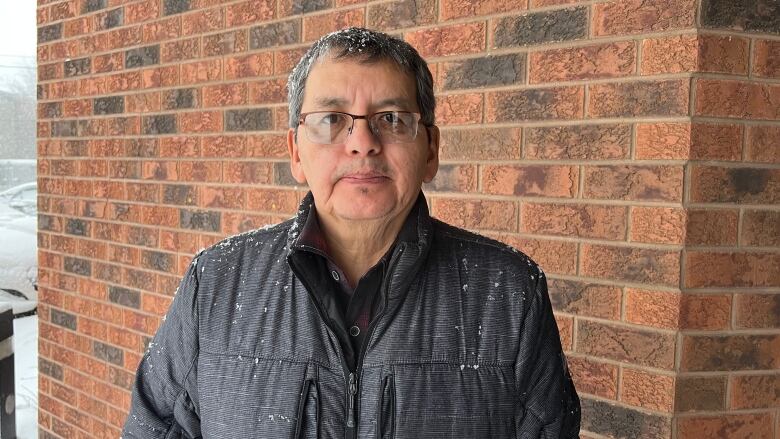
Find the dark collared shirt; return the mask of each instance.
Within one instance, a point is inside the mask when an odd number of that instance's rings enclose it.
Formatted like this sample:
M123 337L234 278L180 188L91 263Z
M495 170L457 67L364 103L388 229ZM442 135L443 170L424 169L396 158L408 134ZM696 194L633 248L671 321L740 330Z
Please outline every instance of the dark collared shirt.
M330 258L327 243L319 223L316 212L313 208L301 231L299 243L317 250L310 253L318 255L324 263L318 266L328 270L328 277L333 280L331 291L315 291L314 294L332 294L338 309L338 315L329 316L341 325L341 334L347 333L348 344L341 342L350 369L354 370L358 359L362 353L369 326L380 302L379 296L387 266L394 244L388 251L357 283L353 289L344 273Z

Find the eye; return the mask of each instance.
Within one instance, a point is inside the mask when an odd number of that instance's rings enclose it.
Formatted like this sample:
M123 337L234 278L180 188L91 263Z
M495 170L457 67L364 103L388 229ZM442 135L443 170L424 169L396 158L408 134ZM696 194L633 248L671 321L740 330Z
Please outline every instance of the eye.
M339 124L343 119L341 115L337 113L322 113L316 115L313 122L318 125L323 125L327 126Z
M396 125L404 123L401 117L400 118L400 113L396 112L386 112L380 114L378 119L381 123L389 125Z

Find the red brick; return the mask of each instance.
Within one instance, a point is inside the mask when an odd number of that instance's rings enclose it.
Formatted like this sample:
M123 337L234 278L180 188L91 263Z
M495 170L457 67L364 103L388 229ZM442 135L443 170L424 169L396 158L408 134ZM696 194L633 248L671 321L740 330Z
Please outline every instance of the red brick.
M243 78L261 76L268 76L272 74L273 66L273 54L268 52L242 56L225 58L225 79L229 80Z
M248 189L248 199L246 208L252 211L260 212L279 213L285 214L295 212L299 203L299 196L293 191L287 190L265 189L253 189Z
M298 63L307 50L307 48L296 48L282 51L277 51L273 54L274 58L274 74L281 74L288 75Z
M643 75L649 75L669 73L702 72L728 73L735 74L746 74L748 57L748 40L743 38L729 37L713 35L697 35L689 34L645 40L643 44L643 62L641 71Z
M175 16L162 20L143 24L141 33L143 42L149 43L178 38L181 36L181 17Z
M214 136L204 138L204 145L201 152L201 156L206 157L214 157L218 158L233 157L241 157L245 156L245 151L247 142L247 138L242 135L237 136Z
M343 10L322 14L304 17L303 22L303 37L304 41L313 41L328 33L350 26L364 27L365 9L359 8L357 9Z
M249 103L254 104L262 104L285 103L287 99L286 79L273 79L263 81L253 82L249 84Z
M222 181L222 162L187 161L179 161L179 181L199 181L218 182Z
M210 112L200 112L182 113L179 117L179 131L183 133L210 132L218 132L222 130L223 122L222 113L218 111L214 111Z
M667 285L673 287L679 286L679 281L680 252L630 247L622 247L588 244L582 244L580 263L580 274L605 279L610 279L647 284Z
M145 93L130 95L125 97L126 106L125 111L128 113L142 113L157 112L161 111L161 97L159 92L153 92L149 93Z
M192 137L162 137L160 140L160 157L196 157L200 155L200 138Z
M396 0L394 1L368 5L367 18L368 28L388 32L392 32L398 29L429 25L436 22L437 14L437 5L435 0Z
M634 73L636 69L637 50L634 42L618 42L581 47L549 50L533 52L530 59L530 82L535 83L612 78L626 76Z
M197 250L197 235L191 233L175 231L161 230L160 247L162 250L166 250L174 252L179 252L189 254L194 254Z
M641 159L682 160L688 159L690 155L691 141L691 124L687 123L637 123L636 158Z
M745 119L765 119L780 120L780 85L745 82L745 81L706 79L696 79L696 97L694 116L727 117Z
M620 400L629 404L635 406L667 413L671 413L673 407L675 391L675 380L672 376L664 375L626 368L623 368Z
M70 37L77 36L89 33L93 31L92 21L90 18L82 17L78 18L64 22L63 27L63 36L67 38Z
M626 291L626 321L637 324L665 329L677 329L679 325L681 302L682 298L679 293L664 291L653 291L641 289L628 288Z
M752 125L748 127L746 145L746 160L753 162L780 164L780 149L777 145L777 141L780 137L780 126L772 125Z
M780 170L775 169L738 167L740 168L714 166L694 166L692 171L691 202L728 203L774 204L780 202Z
M226 26L229 28L241 26L268 20L274 17L275 1L271 0L251 0L227 6L226 11Z
M248 157L269 158L286 158L287 156L286 142L285 137L281 135L265 134L260 135L250 135L246 136L247 140L247 148L246 153Z
M240 213L224 212L222 219L222 234L231 235L259 228L271 224L275 224L279 222L272 217L267 215L259 215Z
M206 57L231 54L246 51L248 47L248 38L246 28L240 30L230 31L218 34L215 34L202 37L202 55Z
M242 105L247 103L247 87L245 83L233 83L229 84L220 84L211 86L207 86L202 89L203 102L205 107L235 106Z
M504 91L488 93L486 97L486 112L485 116L486 122L492 123L499 122L517 122L539 120L568 120L581 118L583 114L584 87L555 87L540 89L528 89L517 91Z
M224 163L224 182L229 183L264 184L271 184L273 169L271 164L267 162L241 162L233 161Z
M478 124L482 122L483 106L483 94L472 93L470 94L461 94L455 95L437 96L437 104L435 116L438 125Z
M734 311L736 315L735 324L735 328L780 328L780 294L753 294L743 293L741 294L735 294Z
M638 206L631 208L631 231L629 241L666 244L684 244L687 224L685 209L679 208L643 207Z
M577 323L576 334L577 332L576 351L583 354L619 361L628 362L639 365L670 370L674 367L675 347L675 338L673 334L651 330L645 330L619 325L608 324L580 319Z
M776 79L780 78L780 41L768 40L759 40L755 40L754 48L753 69L753 73L757 76Z
M771 439L773 435L773 421L771 413L762 413L758 414L739 414L712 416L680 417L677 421L677 431L678 437L694 439L715 438L742 439Z
M696 10L696 0L623 0L596 4L593 11L594 31L596 36L613 35L621 35L650 32L656 32L684 28L693 28L695 24Z
M522 237L511 235L502 235L495 237L528 255L531 258L548 273L573 275L576 271L577 249L577 244L573 242Z
M122 53L112 53L103 55L95 56L92 61L92 65L93 73L102 73L122 70L124 67L124 61Z
M51 21L57 21L65 19L74 17L78 14L77 9L77 3L75 0L71 0L65 2L59 3L52 6L50 10L49 17Z
M229 208L236 209L247 208L245 198L246 200L245 189L233 187L200 187L200 193L198 199L198 206L202 207L219 208Z
M487 15L504 12L513 12L526 9L528 0L512 0L508 1L494 0L479 0L475 1L465 0L442 0L440 4L440 16L442 20L448 20L467 17L471 18L476 16Z
M178 85L179 81L179 66L175 65L150 69L144 69L142 72L142 88L150 88L169 87Z
M160 58L163 63L194 59L199 57L201 53L200 38L193 38L191 39L179 40L162 44L160 52Z
M483 167L483 191L490 194L528 196L543 196L548 197L571 198L577 193L578 185L578 168L574 166L539 165L519 166L499 166L487 165Z
M112 326L108 326L108 342L118 347L122 347L133 350L138 350L142 344L141 336L132 332ZM122 325L122 311L116 309L115 311L118 315L118 324Z
M744 129L743 125L694 123L691 127L691 139L690 158L695 159L704 160L708 159L715 160L726 160L737 161L741 160L742 150L742 140Z
M439 156L440 160L515 160L520 158L520 148L521 130L516 128L483 128L481 129L447 129L441 131L441 140Z
M147 0L139 3L128 4L124 10L124 24L127 25L151 20L160 16L160 2L155 0Z
M181 27L183 36L188 36L216 31L225 28L225 13L223 8L219 7L186 14L181 16Z
M776 374L768 375L748 375L732 376L730 380L731 394L731 398L729 406L730 409L749 409L772 408L780 408L780 375Z
M567 355L567 360L570 371L578 393L586 393L610 399L617 399L617 394L618 368L612 364L601 363L585 357Z
M273 108L273 112L274 130L279 131L286 131L289 127L289 112L287 106L278 106Z
M757 287L780 286L780 255L771 253L745 252L713 252L691 251L687 253L686 264L687 268L685 280L685 285L690 288L709 287Z
M563 350L568 351L572 350L573 342L573 329L574 321L573 317L569 317L556 315L554 316L559 333L561 343Z
M160 316L164 315L168 309L173 299L169 297L163 297L151 294L143 294L142 296L141 309L146 312L152 314Z
M682 371L729 371L777 369L780 365L780 334L750 335L735 334L733 335L684 335L681 362L680 367Z
M736 245L737 241L739 214L739 210L725 209L689 209L686 229L686 244L693 245L720 245L724 246L729 245Z
M181 65L181 82L183 85L216 81L222 79L222 62L219 58L214 60L202 61L184 64Z
M517 225L517 211L516 204L512 202L474 199L461 199L441 198L434 201L432 210L433 215L449 223L459 227L474 229L506 231L516 231Z
M475 53L485 50L485 22L476 22L421 30L405 34L404 39L418 50L421 56L425 58Z
M690 80L660 80L658 81L643 81L622 83L592 84L588 86L590 92L587 104L589 117L630 117L653 116L683 116L688 115Z
M140 45L142 42L142 26L119 28L108 33L108 49L117 49Z
M750 210L746 210L743 215L741 240L740 241L741 245L749 246L776 247L780 246L780 212L770 211Z
M583 204L567 204L535 203L523 202L521 206L520 232L536 234L546 234L598 239L624 240L627 228L627 218L628 208L620 206L606 206Z
M423 185L424 191L454 192L459 193L477 192L478 174L477 166L471 165L440 164L438 171L434 179L429 183Z
M712 376L704 377L677 375L676 384L674 408L677 413L684 412L710 410L708 411L721 411L725 409L726 382L726 377L720 376Z
M616 200L659 201L682 202L683 177L683 168L679 166L605 165L607 166L586 166L584 172L584 182L583 195L587 198Z

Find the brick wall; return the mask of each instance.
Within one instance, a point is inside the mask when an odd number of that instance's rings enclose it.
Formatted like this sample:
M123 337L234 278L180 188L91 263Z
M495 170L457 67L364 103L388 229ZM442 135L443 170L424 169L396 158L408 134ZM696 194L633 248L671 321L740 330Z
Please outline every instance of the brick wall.
M40 421L42 437L117 437L127 411L134 370L193 253L227 235L281 220L293 213L306 188L295 187L286 163L286 76L305 48L323 33L348 25L362 25L404 36L429 60L437 82L437 119L442 131L441 170L427 189L433 213L444 220L498 238L525 251L546 269L558 324L583 405L583 437L771 438L780 435L780 88L780 7L776 0L433 0L358 2L347 0L38 0L39 107Z

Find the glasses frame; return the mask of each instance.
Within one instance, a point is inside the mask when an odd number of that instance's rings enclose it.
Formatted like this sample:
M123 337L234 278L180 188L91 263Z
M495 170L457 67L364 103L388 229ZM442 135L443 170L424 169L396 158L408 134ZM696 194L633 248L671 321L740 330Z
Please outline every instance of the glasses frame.
M419 112L392 110L381 111L364 115L357 115L345 112L337 111L322 110L320 111L316 111L301 113L299 118L298 125L299 126L303 125L306 137L311 142L323 145L335 145L345 142L351 134L354 128L355 119L365 119L373 136L380 142L380 135L374 129L370 119L379 114L394 113L403 113L415 116L416 122L415 126L422 124L426 129L426 133L429 126L421 123L421 115ZM326 143L316 142L309 137L308 131L304 123L306 116L313 114L318 114L321 113L332 113L345 115L350 117L352 121L350 126L347 131L347 136L342 142ZM419 129L415 132L415 136L408 142L402 142L405 143L410 143L414 141L419 134Z

